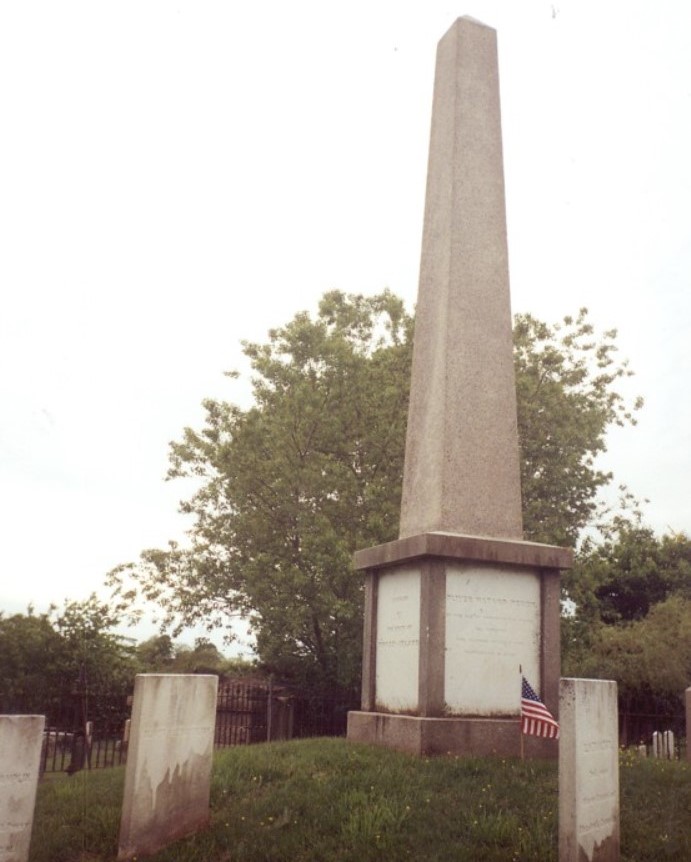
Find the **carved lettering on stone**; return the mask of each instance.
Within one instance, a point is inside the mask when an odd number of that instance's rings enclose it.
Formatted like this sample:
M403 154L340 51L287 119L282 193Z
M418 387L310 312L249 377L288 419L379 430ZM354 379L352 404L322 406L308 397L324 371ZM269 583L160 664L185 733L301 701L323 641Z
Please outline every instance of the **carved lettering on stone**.
M499 567L456 564L448 567L446 577L446 620L445 693L447 708L452 714L486 715L512 715L520 713L520 688L519 665L529 679L539 680L540 618L540 578L536 573L508 571Z
M379 580L378 597L376 659L376 695L378 708L390 710L414 710L418 704L418 675L420 640L420 572L411 568L381 575Z

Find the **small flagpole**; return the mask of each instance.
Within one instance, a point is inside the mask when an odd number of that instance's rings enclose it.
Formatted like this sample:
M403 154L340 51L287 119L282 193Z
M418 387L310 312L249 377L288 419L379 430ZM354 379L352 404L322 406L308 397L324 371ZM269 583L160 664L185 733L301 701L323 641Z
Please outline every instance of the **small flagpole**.
M520 756L522 762L525 758L524 751L524 735L522 729L522 720L521 718L520 727Z
M523 723L522 708L519 718L520 747L520 755L521 761L524 761L524 744ZM519 665L519 672L521 676L521 691L522 689L522 665Z

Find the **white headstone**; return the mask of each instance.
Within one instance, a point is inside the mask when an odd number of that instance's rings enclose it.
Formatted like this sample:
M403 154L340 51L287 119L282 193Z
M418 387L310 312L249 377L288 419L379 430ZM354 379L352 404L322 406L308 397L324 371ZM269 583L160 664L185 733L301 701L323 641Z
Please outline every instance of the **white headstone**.
M0 715L0 862L28 862L43 738L45 716L18 716Z
M564 862L616 862L619 858L619 790L617 685L612 681L567 678L560 681L559 798L559 861Z
M675 759L676 754L675 749L675 739L673 731L669 730L663 732L662 744L663 750L663 756L668 759Z
M146 674L136 676L120 832L118 860L128 860L137 855L151 854L172 842L201 828L208 822L210 787L218 676Z
M652 756L655 758L661 758L663 755L663 745L662 734L656 731L652 735Z

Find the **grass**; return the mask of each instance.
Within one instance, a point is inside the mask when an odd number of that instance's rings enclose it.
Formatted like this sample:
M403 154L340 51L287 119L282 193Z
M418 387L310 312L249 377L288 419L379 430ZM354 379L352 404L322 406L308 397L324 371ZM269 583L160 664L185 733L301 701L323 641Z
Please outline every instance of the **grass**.
M421 759L379 748L354 745L340 739L320 739L232 748L215 754L209 828L149 858L154 862L367 862L371 860L400 860L472 862L549 862L557 859L557 768L554 762L450 758ZM112 862L116 856L124 768L115 768L46 781L39 788L30 861L35 862ZM639 759L625 752L620 759L622 862L646 862L691 859L691 769L687 763Z

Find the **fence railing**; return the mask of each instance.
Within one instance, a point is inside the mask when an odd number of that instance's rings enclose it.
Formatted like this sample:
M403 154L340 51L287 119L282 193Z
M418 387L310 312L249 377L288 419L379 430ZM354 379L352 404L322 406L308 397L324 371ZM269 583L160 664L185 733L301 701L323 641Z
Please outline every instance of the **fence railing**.
M315 693L297 688L240 682L226 682L221 684L218 695L214 742L216 748L272 741L320 736L343 736L346 732L348 710L359 709L359 702L355 695L349 697L339 693ZM47 718L42 757L42 772L75 772L81 769L93 769L116 766L125 763L129 738L129 707L123 698L111 704L98 701L75 710L73 704L62 713L54 710ZM681 711L672 713L645 713L619 712L619 739L622 746L651 745L654 732L673 731L678 747L682 745L685 732L685 714Z
M673 712L619 712L619 737L620 745L626 747L642 744L650 745L654 733L663 733L667 731L672 731L677 739L681 739L685 734L686 730L685 723L685 715L683 711Z
M219 687L214 738L216 748L296 738L345 735L348 710L359 708L359 701L339 694L321 693L317 694L283 686L275 687L271 684L250 684L243 682L226 682ZM89 717L92 710L87 702L75 709L73 702L67 702L65 711L55 710L48 716L41 761L42 772L76 772L82 769L95 769L125 764L129 739L129 709L122 698L116 703L104 705L103 700L93 704L94 720Z
M41 760L41 772L66 772L71 774L85 768L92 769L110 767L124 764L126 757L126 741L123 741L123 733L114 733L100 737L87 729L67 730L48 728L45 732Z

